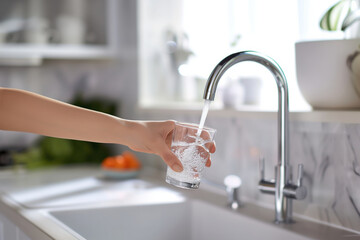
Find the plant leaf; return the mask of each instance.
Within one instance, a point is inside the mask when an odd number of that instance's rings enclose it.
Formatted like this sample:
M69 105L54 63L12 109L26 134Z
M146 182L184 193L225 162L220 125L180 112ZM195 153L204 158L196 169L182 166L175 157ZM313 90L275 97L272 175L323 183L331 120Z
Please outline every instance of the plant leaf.
M341 30L341 27L342 23L348 14L351 12L352 0L341 0L334 5L329 9L328 10L321 19L320 24L320 28L324 30L331 31L336 31Z

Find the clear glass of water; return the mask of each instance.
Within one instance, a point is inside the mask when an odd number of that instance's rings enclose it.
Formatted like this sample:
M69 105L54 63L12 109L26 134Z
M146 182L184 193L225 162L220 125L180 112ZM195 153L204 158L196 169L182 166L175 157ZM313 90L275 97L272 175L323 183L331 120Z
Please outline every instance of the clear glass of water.
M198 125L185 123L176 122L176 125L173 134L171 149L174 154L179 158L183 166L183 172L175 172L169 167L167 168L166 181L168 183L181 188L190 189L195 189L199 188L202 172L210 155L209 148L213 143L216 130L206 127L200 129Z

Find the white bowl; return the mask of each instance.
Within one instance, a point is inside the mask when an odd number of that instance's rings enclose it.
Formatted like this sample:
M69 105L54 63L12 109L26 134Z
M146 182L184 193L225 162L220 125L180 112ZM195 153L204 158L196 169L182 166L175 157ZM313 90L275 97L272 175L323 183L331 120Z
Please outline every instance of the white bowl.
M334 109L343 109L360 108L360 98L355 86L354 82L359 80L356 74L351 72L351 64L353 70L360 69L360 61L358 60L347 63L355 55L359 49L360 39L347 39L345 40L337 40L315 41L299 42L295 44L296 56L297 81L301 92L308 103L315 108Z

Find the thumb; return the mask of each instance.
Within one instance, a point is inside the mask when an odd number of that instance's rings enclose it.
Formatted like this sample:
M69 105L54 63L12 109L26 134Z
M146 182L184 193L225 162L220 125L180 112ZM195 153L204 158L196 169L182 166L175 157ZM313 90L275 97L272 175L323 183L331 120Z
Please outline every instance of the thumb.
M179 172L183 171L183 167L180 161L174 153L166 146L167 150L164 150L160 155L166 164L173 170L177 172Z

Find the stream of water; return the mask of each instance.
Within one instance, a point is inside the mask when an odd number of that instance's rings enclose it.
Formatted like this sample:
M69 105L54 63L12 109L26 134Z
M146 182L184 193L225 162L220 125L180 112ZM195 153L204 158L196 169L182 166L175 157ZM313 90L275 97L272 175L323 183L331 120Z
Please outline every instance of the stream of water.
M207 117L211 102L210 100L205 100L200 121L199 128L197 132L197 136L199 137L201 133L203 128L204 128L205 122Z

